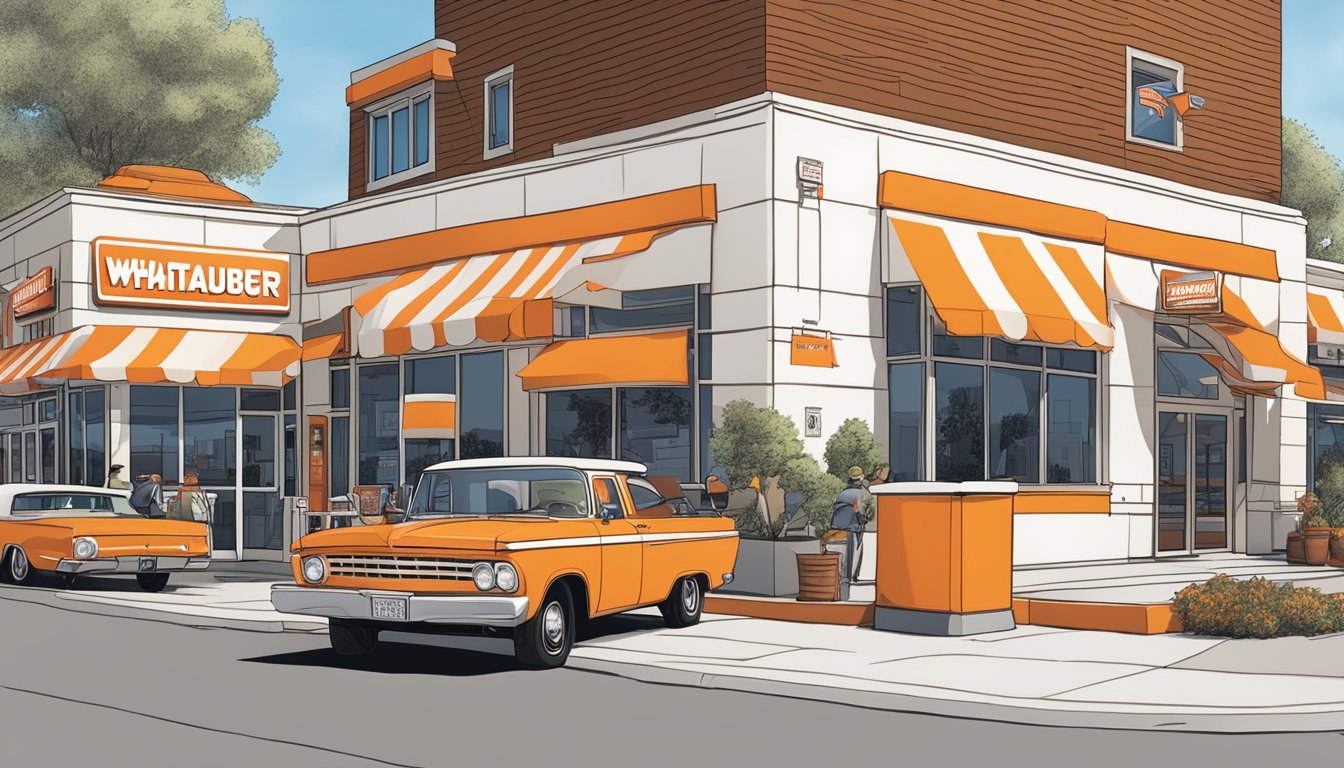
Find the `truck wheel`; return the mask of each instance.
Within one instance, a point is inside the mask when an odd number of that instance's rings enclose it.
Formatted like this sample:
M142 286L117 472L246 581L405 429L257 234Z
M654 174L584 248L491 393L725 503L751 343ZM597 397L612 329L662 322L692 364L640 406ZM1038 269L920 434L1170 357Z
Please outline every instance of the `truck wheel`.
M35 572L22 548L15 546L10 549L4 563L4 575L12 583L16 585L29 585L35 580Z
M136 578L139 585L142 589L148 592L154 593L162 591L168 583L170 574L166 573L154 573L152 574L137 574Z
M345 620L332 618L329 622L329 638L332 647L339 656L356 656L368 654L376 648L378 643L378 632L374 628Z
M548 593L534 617L517 628L515 636L516 657L525 666L544 669L556 668L564 665L572 647L574 638L574 615L572 599L568 587L562 582L554 585Z
M699 580L693 576L686 576L677 580L666 600L658 606L668 628L681 628L691 626L699 622L703 609L703 591Z

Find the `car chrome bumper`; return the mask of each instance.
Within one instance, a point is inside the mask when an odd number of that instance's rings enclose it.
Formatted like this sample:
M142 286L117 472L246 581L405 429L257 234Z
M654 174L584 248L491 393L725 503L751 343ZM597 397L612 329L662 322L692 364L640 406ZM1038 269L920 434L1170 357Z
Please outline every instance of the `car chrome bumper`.
M63 574L151 573L204 570L210 566L210 557L156 556L126 556L128 557L100 558L85 560L63 559L57 564L56 571ZM141 560L154 560L153 569L141 569Z
M504 627L516 627L526 620L529 600L525 597L452 595L419 595L405 592L274 585L271 592L271 601L277 612L323 616L331 618L372 620L372 597L406 598L406 622Z

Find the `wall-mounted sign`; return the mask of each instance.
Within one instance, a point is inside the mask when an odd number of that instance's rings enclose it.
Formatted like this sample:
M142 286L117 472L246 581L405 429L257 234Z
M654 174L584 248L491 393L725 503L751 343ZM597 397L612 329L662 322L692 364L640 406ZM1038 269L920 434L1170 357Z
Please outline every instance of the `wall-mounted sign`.
M794 334L791 340L791 365L832 368L838 366L833 341L829 336L818 336L802 334Z
M797 183L799 188L804 196L820 198L822 194L823 180L823 161L801 157L797 157Z
M153 241L100 237L92 242L92 253L96 302L101 305L153 307L252 313L287 313L290 306L290 257L286 253L157 242Z
M1213 272L1183 273L1163 272L1161 283L1162 309L1167 312L1194 313L1217 313L1221 311L1221 283L1220 274Z
M822 437L822 409L819 407L806 407L804 420L805 430L805 437Z
M55 304L55 294L54 273L52 267L48 266L15 287L10 293L10 302L14 316L17 318L54 308Z

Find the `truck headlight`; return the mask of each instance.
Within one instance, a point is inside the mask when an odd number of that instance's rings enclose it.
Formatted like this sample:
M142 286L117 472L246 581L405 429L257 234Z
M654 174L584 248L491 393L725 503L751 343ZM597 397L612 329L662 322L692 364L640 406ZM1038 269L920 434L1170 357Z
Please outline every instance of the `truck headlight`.
M494 575L496 585L502 592L511 593L517 590L519 585L518 575L514 567L508 563L500 563L495 566L495 571Z
M324 581L326 574L326 565L323 557L315 555L304 559L302 565L302 573L305 581L316 584Z
M478 590L483 591L488 591L494 588L496 584L496 580L495 569L491 563L482 562L477 564L473 567L472 574L472 578Z
M87 537L81 537L75 539L73 543L73 553L75 558L81 560L86 560L95 558L98 553L98 544L93 538Z

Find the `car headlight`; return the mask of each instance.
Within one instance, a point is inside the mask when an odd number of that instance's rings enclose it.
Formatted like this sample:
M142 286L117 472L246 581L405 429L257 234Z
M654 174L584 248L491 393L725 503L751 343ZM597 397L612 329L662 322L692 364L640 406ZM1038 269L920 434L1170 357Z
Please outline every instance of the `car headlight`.
M517 590L519 585L518 575L514 567L508 563L500 563L495 566L495 583L500 590L507 593L511 593Z
M496 583L495 568L489 563L482 562L476 564L472 571L472 578L478 590L483 591L488 591L494 588Z
M96 557L98 553L98 544L93 538L85 537L75 538L73 545L73 554L76 559L85 560L92 559Z
M325 579L326 573L326 566L324 558L314 555L304 559L302 565L302 573L305 580L310 583L320 583Z

